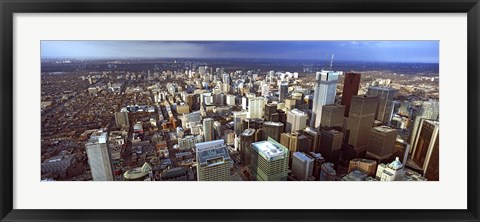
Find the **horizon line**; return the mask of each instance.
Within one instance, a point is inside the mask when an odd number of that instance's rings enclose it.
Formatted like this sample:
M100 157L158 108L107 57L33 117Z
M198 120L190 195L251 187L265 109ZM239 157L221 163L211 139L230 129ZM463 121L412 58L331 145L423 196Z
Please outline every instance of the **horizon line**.
M214 59L221 60L233 60L237 59L242 60L279 60L310 61L330 61L330 59L301 58L270 58L234 57L229 58L209 57L149 57L103 57L99 57L93 56L95 57L41 57L41 60L50 59L64 59L87 60L106 60L129 59L136 59L134 60L143 59L160 59L167 60L171 59L172 60L216 60ZM384 60L386 61L378 60L356 60L342 59L338 59L334 61L347 62L370 62L383 63L381 62L388 63L409 63L432 64L439 64L439 61L417 61L419 62L411 61L402 61Z

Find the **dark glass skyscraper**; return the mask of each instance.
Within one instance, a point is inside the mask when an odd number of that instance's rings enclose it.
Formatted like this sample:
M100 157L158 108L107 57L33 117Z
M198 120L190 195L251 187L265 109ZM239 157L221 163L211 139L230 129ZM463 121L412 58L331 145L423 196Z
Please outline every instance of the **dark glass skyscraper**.
M349 114L350 115L347 126L346 133L346 139L348 144L354 147L355 151L355 156L357 156L361 153L366 151L369 141L369 137L375 118L375 113L379 99L375 96L365 96L353 96Z
M341 103L343 105L345 105L345 109L344 116L348 118L349 114L351 100L353 96L358 94L359 87L360 83L360 79L361 75L358 73L346 73L345 75L344 84Z

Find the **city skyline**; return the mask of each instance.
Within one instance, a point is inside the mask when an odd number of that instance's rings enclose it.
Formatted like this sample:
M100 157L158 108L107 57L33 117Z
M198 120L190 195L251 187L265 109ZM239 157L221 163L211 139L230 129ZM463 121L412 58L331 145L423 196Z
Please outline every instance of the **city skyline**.
M319 61L328 60L334 55L335 61L351 61L366 62L439 63L439 41L412 41L338 41L259 41L145 41L105 40L85 41L81 40L75 41L56 41L41 41L41 58L105 59L110 58L180 58L215 59L219 58L244 59L248 58L255 59L288 59L315 60Z
M333 54L326 57L324 62L312 62L277 59L234 59L226 57L222 59L147 59L141 58L119 59L42 59L41 84L41 180L46 181L58 180L90 181L439 181L439 64L419 64L422 60L419 56L411 57L413 63L365 62L351 62L333 61ZM178 42L160 49L176 56L205 52L219 56L220 51L235 56L264 52L263 56L282 55L282 51L289 51L293 55L314 53L310 46L328 46L341 54L334 58L358 58L353 51L368 50L363 57L374 59L371 55L380 56L379 51L388 50L384 57L396 55L398 62L415 48L422 48L438 58L438 51L429 49L439 42L411 41L400 42L358 41L316 41L290 42L266 41L244 42ZM110 55L116 51L119 57L124 53L134 56L141 52L146 55L157 51L166 42L128 42L92 41L88 47L56 44L61 51L81 52L93 47L87 54Z

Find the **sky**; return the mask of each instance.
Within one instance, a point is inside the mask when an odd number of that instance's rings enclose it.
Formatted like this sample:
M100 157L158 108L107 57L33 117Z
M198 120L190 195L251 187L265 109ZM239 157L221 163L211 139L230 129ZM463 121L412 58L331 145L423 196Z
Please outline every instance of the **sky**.
M125 41L41 41L41 58L256 58L289 59L300 59L317 60L330 59L333 53L335 61L394 62L439 63L439 41Z

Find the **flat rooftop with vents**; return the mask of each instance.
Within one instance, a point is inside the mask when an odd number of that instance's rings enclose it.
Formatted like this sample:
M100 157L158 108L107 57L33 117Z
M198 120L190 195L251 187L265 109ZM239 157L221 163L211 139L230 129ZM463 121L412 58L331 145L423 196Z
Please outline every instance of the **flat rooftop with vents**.
M253 143L252 144L252 148L256 151L264 158L268 161L272 161L285 158L285 150L280 147L277 145L269 141L261 141Z

